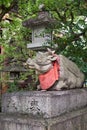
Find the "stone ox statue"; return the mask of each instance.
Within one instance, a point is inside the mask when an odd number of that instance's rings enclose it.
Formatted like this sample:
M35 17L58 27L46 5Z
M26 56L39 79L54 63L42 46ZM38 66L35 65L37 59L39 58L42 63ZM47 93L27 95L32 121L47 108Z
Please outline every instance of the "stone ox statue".
M55 51L51 51L49 48L47 52L38 52L35 58L34 59L30 59L30 58L26 61L25 66L26 64L29 68L34 69L35 69L37 74L38 74L39 82L40 80L40 85L38 85L38 88L44 90L58 90L65 89L78 88L82 87L84 80L84 76L83 74L77 66L77 65L64 56L62 55L57 55L56 56Z

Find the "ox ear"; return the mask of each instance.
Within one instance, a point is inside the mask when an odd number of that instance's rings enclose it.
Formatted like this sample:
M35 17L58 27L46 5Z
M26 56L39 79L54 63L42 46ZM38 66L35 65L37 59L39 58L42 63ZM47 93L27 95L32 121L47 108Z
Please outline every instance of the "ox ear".
M50 54L54 54L56 52L54 51L53 51L49 48L47 48L47 50L49 53Z

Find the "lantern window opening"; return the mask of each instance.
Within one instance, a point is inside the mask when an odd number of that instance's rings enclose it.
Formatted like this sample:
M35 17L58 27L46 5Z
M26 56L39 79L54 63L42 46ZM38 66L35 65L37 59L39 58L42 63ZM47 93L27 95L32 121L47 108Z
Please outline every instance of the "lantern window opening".
M10 72L10 79L13 79L11 80L15 79L19 79L20 75L20 72L12 72L14 71Z

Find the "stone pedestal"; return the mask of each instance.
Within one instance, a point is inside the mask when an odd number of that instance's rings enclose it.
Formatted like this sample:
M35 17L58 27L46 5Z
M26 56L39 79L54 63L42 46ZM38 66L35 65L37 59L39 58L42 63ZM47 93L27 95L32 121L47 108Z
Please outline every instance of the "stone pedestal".
M27 92L9 93L8 95L8 93L2 96L2 112L7 113L17 113L30 114L40 116L46 118L55 117L67 112L69 112L73 110L80 109L78 108L85 107L87 104L87 90L85 89L72 89L74 90L60 91L45 91L47 92L39 91L31 91Z
M44 92L40 91L22 92L8 94L4 94L2 98L2 112L0 115L0 130L65 130L87 130L87 89L72 89L74 90L60 91L48 91Z
M0 130L87 130L87 107L83 108L78 110L63 114L63 115L55 117L56 118L43 118L35 116L30 116L26 114L8 114L4 113L0 114Z

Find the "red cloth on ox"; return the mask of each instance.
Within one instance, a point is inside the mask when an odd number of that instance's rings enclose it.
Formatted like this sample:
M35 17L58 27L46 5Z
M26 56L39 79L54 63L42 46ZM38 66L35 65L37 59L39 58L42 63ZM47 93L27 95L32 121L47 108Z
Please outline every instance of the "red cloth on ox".
M41 89L45 90L50 88L55 82L55 81L59 79L59 72L58 74L59 66L58 61L54 61L53 64L53 68L51 69L47 72L43 74L39 75L39 78Z

